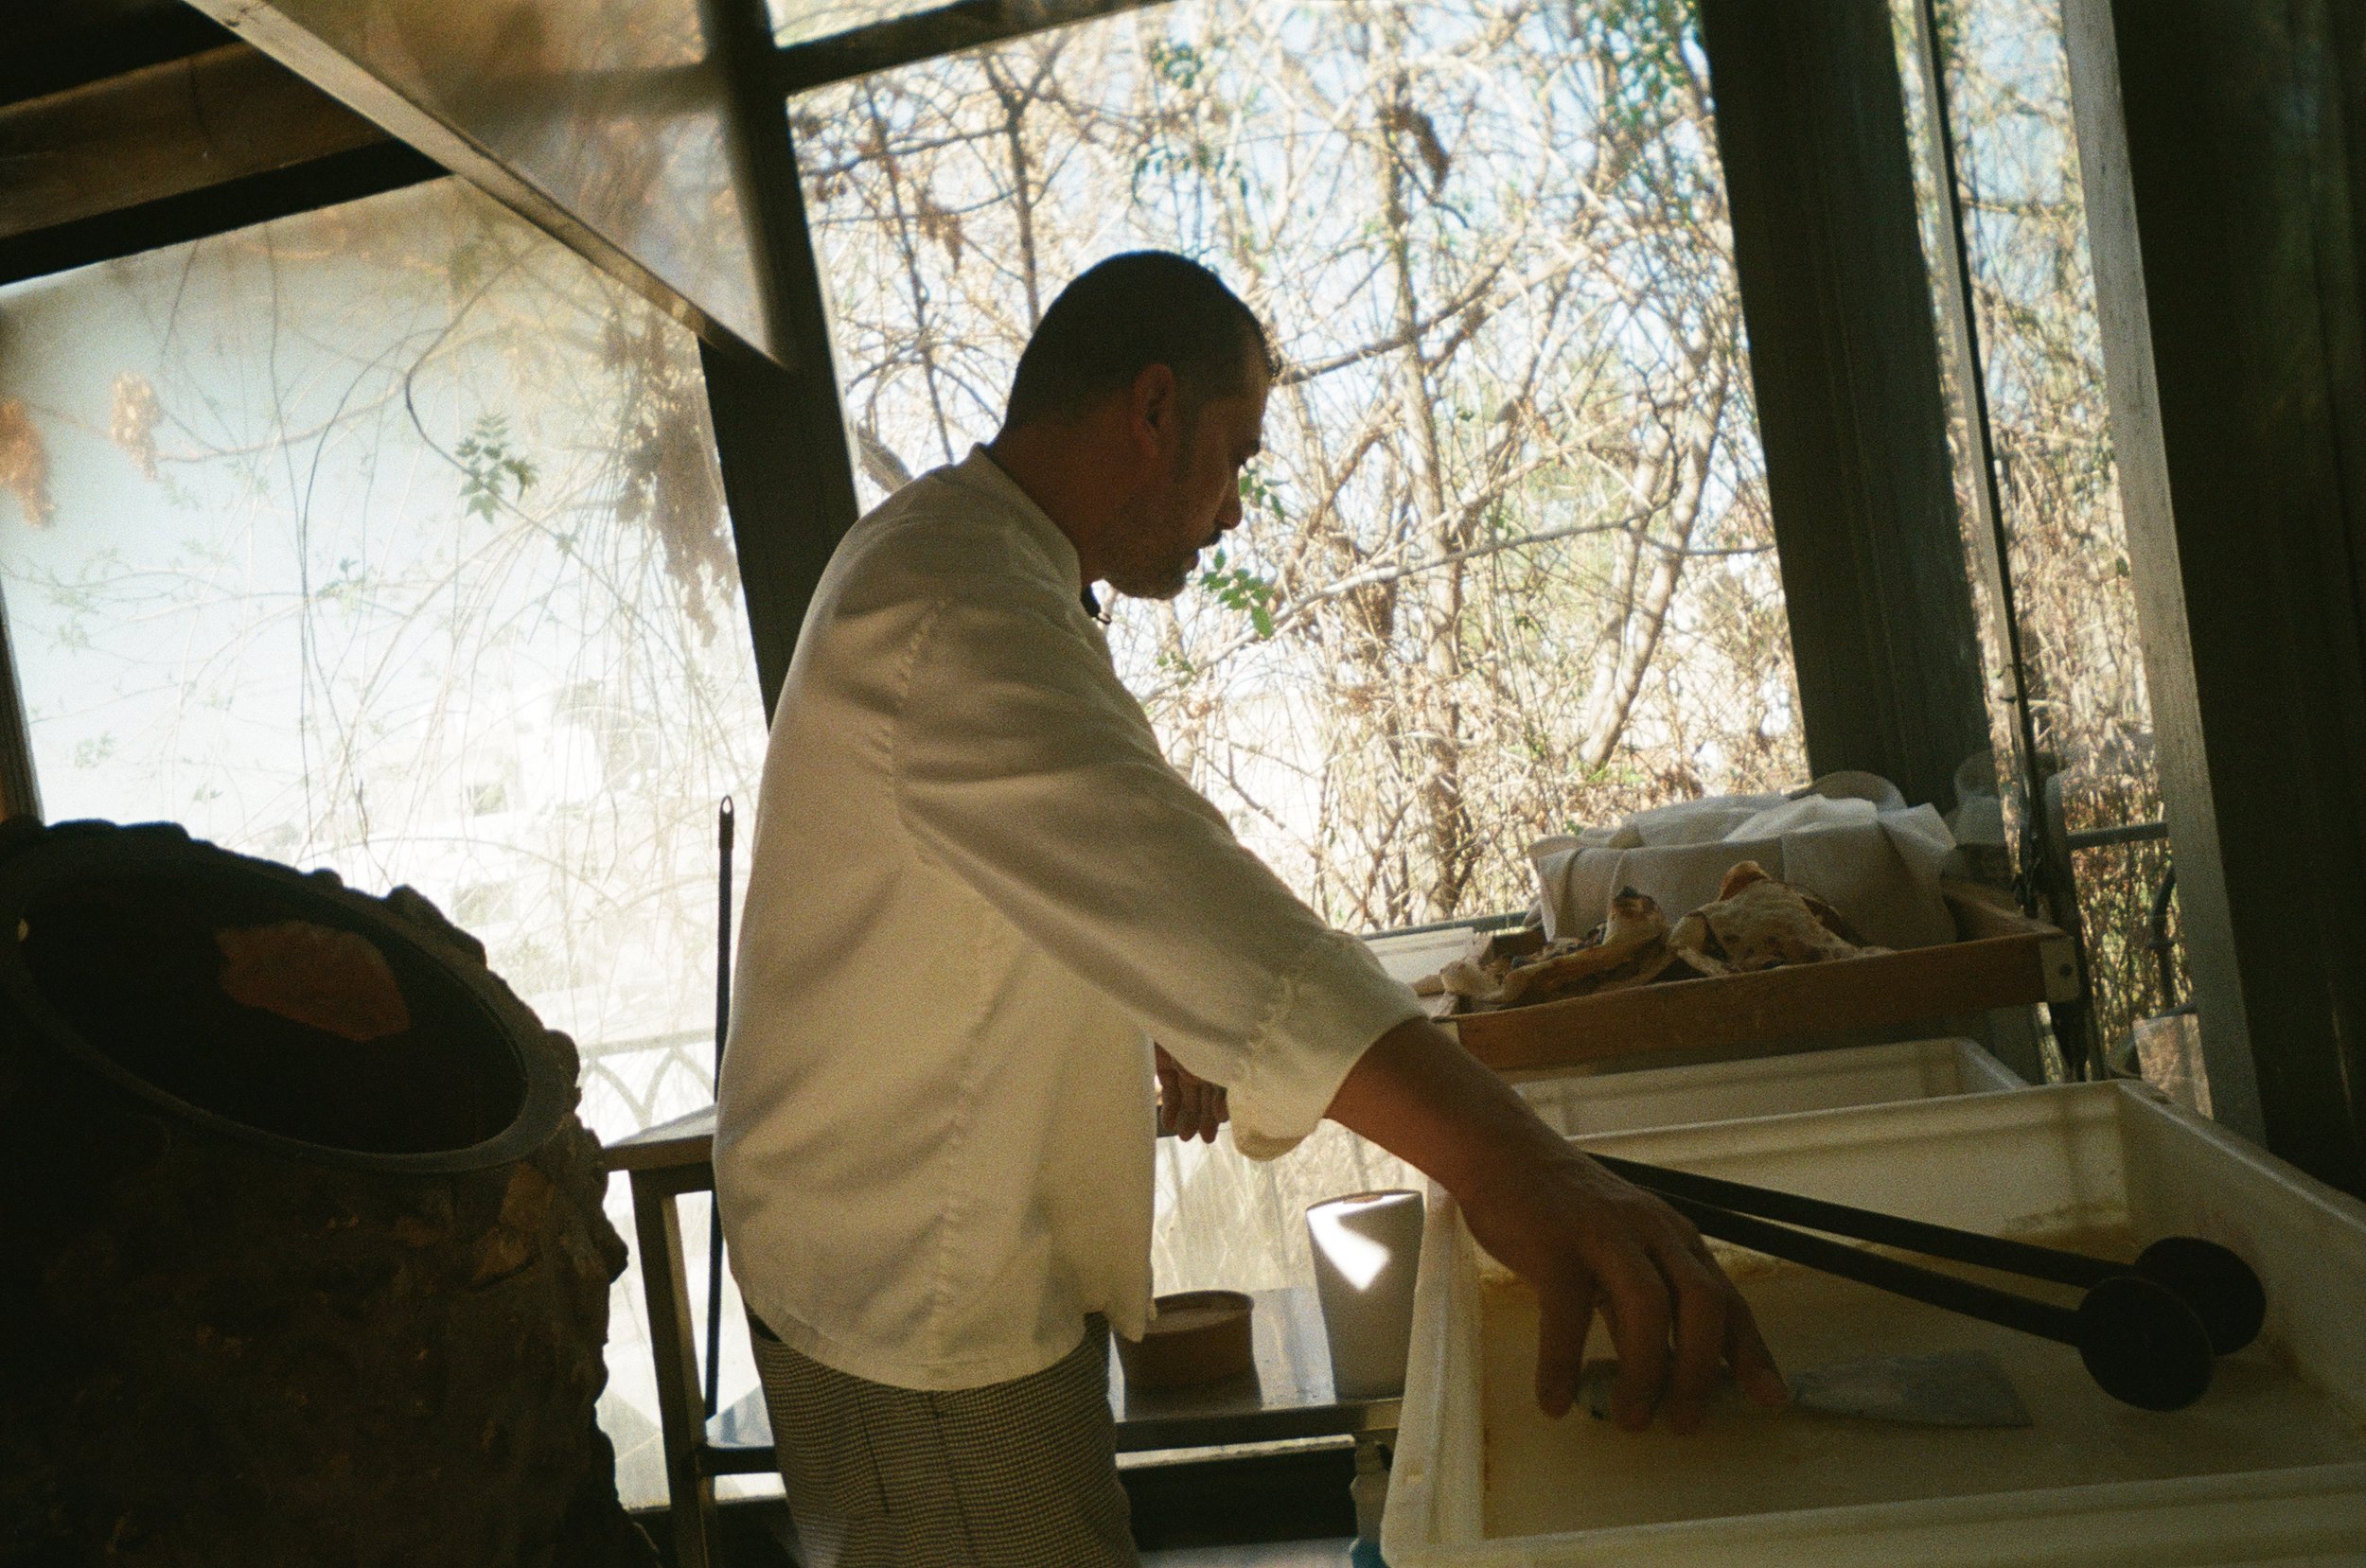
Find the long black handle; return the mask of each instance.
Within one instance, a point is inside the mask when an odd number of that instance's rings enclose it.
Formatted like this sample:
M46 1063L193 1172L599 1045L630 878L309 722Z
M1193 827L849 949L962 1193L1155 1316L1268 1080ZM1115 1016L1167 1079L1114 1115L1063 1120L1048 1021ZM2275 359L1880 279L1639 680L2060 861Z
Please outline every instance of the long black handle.
M732 949L732 901L735 812L733 798L727 795L720 801L717 822L718 872L715 1050L715 1088L717 1094L730 1017ZM703 1396L706 1416L715 1416L718 1402L723 1240L719 1223L719 1200L710 1195L706 1352Z
M1660 1195L1707 1235L1951 1311L2075 1347L2082 1342L2076 1312L1951 1276L1665 1190Z
M1659 1194L1704 1234L1971 1317L2074 1347L2099 1385L2114 1398L2148 1410L2168 1411L2183 1408L2200 1398L2212 1381L2215 1349L2204 1325L2183 1299L2160 1283L2130 1274L2113 1275L2088 1291L2075 1310L2021 1296L1677 1194Z
M1608 1170L1668 1199L1679 1196L1732 1210L1983 1267L2092 1290L2110 1278L2135 1275L2170 1290L2198 1316L2217 1354L2231 1354L2253 1342L2265 1323L2266 1293L2257 1274L2233 1250L2195 1236L2170 1236L2152 1242L2132 1264L1978 1233L1807 1196L1606 1155L1593 1156Z
M2018 1242L1789 1192L1597 1154L1595 1160L1624 1179L1671 1199L1679 1196L1743 1214L1750 1214L1984 1267L2085 1288L2131 1271L2132 1265L2027 1242Z

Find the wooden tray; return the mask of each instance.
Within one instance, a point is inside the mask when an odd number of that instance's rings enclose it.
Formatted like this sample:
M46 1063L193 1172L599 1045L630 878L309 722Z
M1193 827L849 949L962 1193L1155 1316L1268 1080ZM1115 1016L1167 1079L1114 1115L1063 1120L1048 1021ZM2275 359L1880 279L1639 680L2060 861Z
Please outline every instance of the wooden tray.
M2072 942L2062 931L1999 903L1988 890L1951 883L1942 889L1960 935L1955 943L1882 955L1654 985L1523 1007L1452 1015L1441 1020L1475 1057L1499 1070L1547 1068L1619 1056L1722 1047L1803 1035L1888 1027L1941 1015L2076 998L2080 992Z

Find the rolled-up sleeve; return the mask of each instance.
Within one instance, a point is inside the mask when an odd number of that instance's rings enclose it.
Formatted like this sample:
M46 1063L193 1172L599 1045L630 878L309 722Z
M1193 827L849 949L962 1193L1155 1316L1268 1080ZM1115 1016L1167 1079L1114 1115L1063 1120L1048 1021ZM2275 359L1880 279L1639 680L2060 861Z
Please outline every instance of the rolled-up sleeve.
M1227 1086L1238 1147L1258 1158L1282 1153L1313 1129L1361 1052L1384 1031L1422 1012L1418 998L1385 973L1361 943L1325 925L1234 837L1221 814L1164 761L1147 719L1082 621L1039 584L998 578L935 601L916 632L892 735L898 812L916 841L1032 941L1116 1002L1194 1074Z

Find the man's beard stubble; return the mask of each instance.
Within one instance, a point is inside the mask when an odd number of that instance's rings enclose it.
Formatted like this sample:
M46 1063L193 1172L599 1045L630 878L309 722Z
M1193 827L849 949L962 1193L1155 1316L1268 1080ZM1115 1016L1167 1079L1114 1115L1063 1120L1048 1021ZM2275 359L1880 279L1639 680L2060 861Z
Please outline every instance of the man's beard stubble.
M1105 580L1112 589L1125 596L1157 601L1171 600L1181 593L1193 578L1199 551L1213 541L1213 536L1179 556L1147 557L1151 542L1166 531L1156 525L1167 520L1154 518L1140 520L1122 536L1131 547L1142 551L1142 558L1130 558L1112 563ZM1176 452L1173 470L1168 476L1168 495L1179 495L1195 432L1197 411L1188 414L1182 441Z

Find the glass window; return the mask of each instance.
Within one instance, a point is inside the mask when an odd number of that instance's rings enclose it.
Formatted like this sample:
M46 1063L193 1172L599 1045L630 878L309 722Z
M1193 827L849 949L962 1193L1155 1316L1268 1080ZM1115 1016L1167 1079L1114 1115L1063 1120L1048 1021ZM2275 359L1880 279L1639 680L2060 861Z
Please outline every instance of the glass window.
M851 30L936 9L945 0L767 0L776 43L783 46L821 40Z
M1533 838L1682 796L1796 784L1805 768L1703 57L1684 7L1561 8L1501 0L1325 7L1179 1L805 95L791 105L868 501L993 434L1017 352L1052 294L1092 260L1138 245L1185 251L1221 271L1269 323L1285 367L1267 417L1266 453L1244 482L1249 520L1179 601L1118 605L1112 643L1174 759L1315 907L1348 929L1375 929L1526 907ZM1273 1283L1304 1264L1297 1210L1309 1198L1404 1173L1333 1132L1268 1171L1196 1149L1169 1150L1158 1254L1162 1285Z
M412 883L486 942L493 967L583 1051L583 1118L605 1139L696 1108L711 1097L716 798L751 799L765 731L696 350L684 329L464 185L446 182L0 291L0 573L49 817L175 819L225 847L339 873L366 891ZM604 1403L628 1503L662 1494L638 1277L627 1277L612 1302L610 1390ZM743 1345L733 1346L726 1398L753 1386ZM621 1181L610 1218L632 1232ZM687 1221L703 1256L704 1205Z
M2060 8L2032 0L1969 0L1936 8L1969 271L2016 607L2030 680L2042 768L2061 773L2066 826L2074 832L2163 819L2152 727L2111 437ZM2127 1041L2133 1023L2167 1004L2149 925L2170 856L2164 840L2084 850L2073 855L2080 919L2086 935L2095 1036L2108 1048ZM1927 247L1952 242L1940 229L1930 155L1931 128L1913 0L1895 0L1896 25L1923 180ZM2012 686L1994 635L1986 653L2001 710Z

